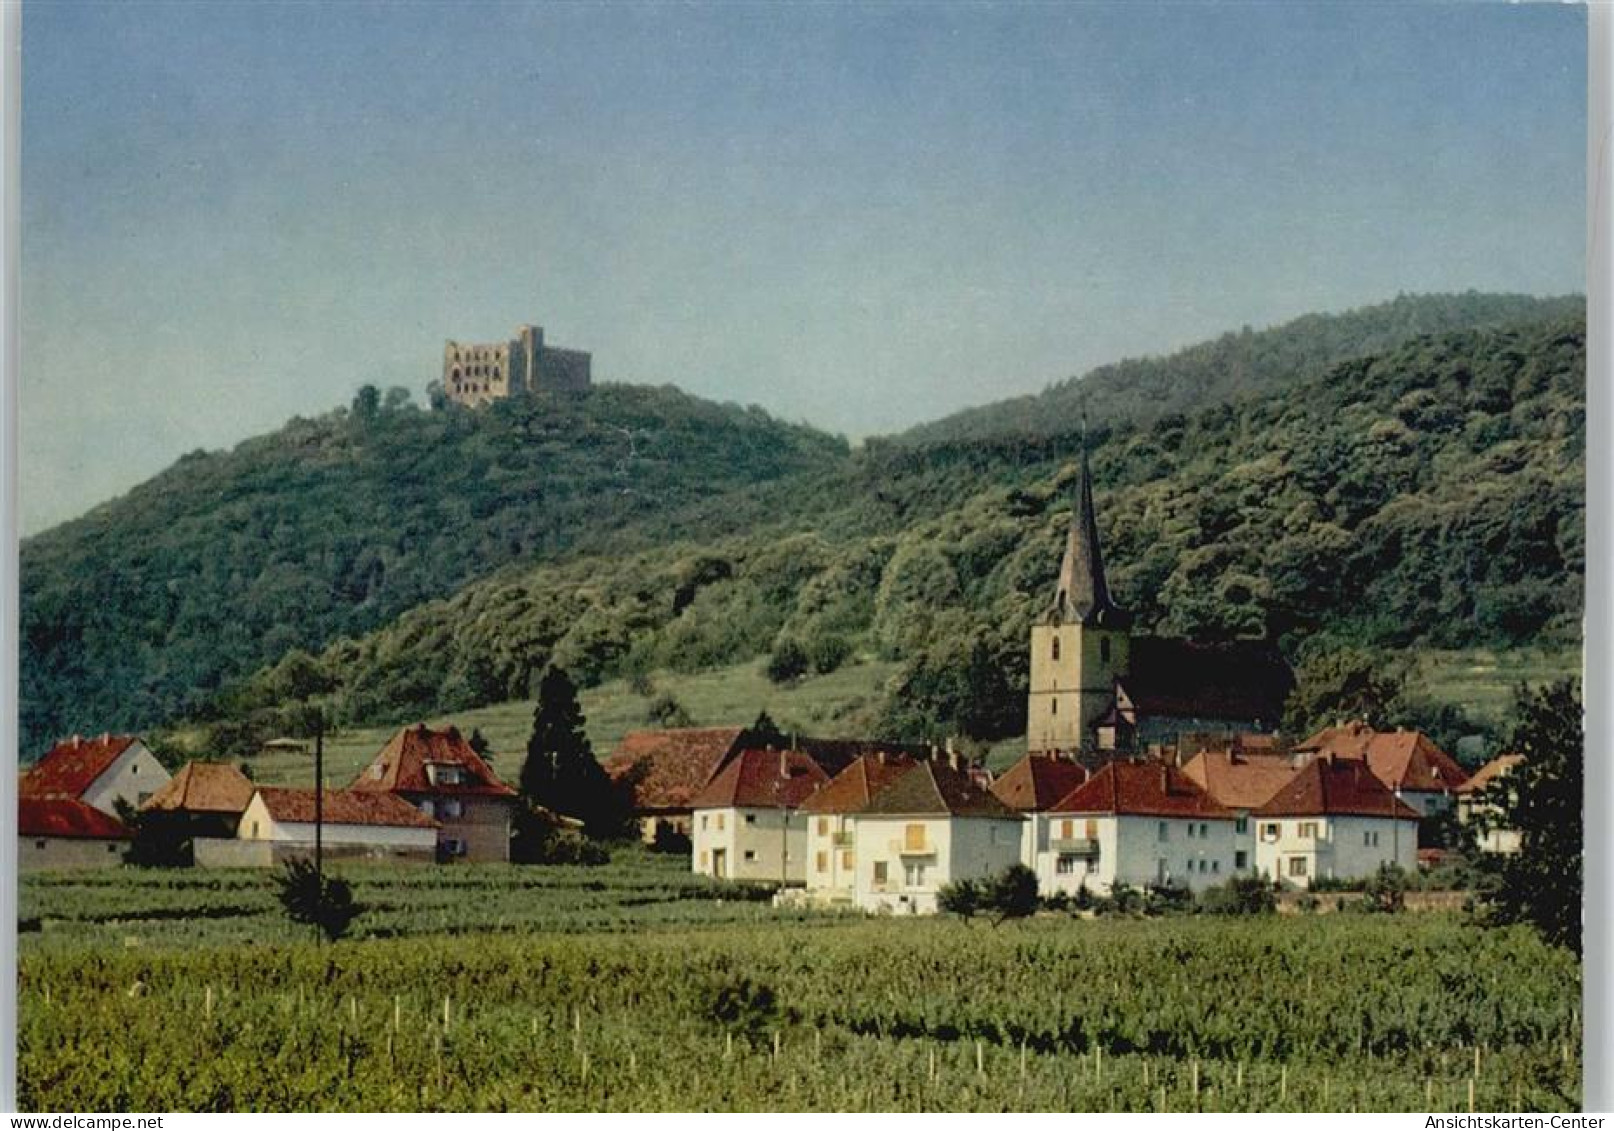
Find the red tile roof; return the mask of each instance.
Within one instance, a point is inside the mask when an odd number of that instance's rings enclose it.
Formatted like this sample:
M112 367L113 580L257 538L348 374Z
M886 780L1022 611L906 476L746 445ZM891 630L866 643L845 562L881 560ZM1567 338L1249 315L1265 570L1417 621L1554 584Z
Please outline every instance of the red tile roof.
M1046 810L1087 780L1088 772L1078 761L1056 755L1027 754L993 782L990 787L992 793L1008 807L1023 812Z
M930 759L909 764L874 794L860 812L865 815L874 815L986 817L1005 819L1019 819L1020 815L1005 805L962 768L956 769L941 759Z
M1183 773L1204 789L1219 803L1233 809L1251 810L1262 805L1293 777L1297 770L1288 756L1273 754L1237 754L1221 752L1200 752L1183 767Z
M1232 819L1234 815L1210 796L1200 785L1178 768L1159 761L1136 762L1112 761L1093 774L1091 778L1051 807L1050 813L1099 813L1115 815L1221 819Z
M748 749L729 761L691 801L691 808L799 808L808 797L829 781L829 776L811 756L799 751L777 751L762 749Z
M399 730L350 785L350 789L367 792L379 791L402 794L514 796L516 791L502 781L454 726L436 732L421 724ZM458 784L433 784L428 777L427 767L431 764L460 766L466 780Z
M437 828L437 823L397 795L388 792L327 789L324 793L322 819L327 824L366 825L396 827ZM315 820L315 790L272 787L258 787L256 792L271 817L278 822L311 823Z
M1524 756L1519 754L1502 754L1489 761L1458 787L1456 793L1471 794L1488 787L1497 779L1506 775L1524 761Z
M635 808L641 812L690 808L691 801L741 747L746 727L722 727L718 728L690 728L634 731L626 734L603 765L614 780L633 774L638 775L635 785Z
M203 813L221 813L239 815L249 805L255 786L240 770L230 764L198 762L188 763L167 783L150 797L140 808L144 811L177 811Z
M98 738L87 739L77 735L57 743L22 778L18 789L22 796L78 798L137 740L137 736L104 734Z
M1375 775L1388 786L1406 791L1439 792L1457 790L1469 777L1454 760L1419 731L1378 732L1358 721L1338 727L1325 728L1298 746L1297 750L1366 760Z
M133 833L118 820L75 798L24 797L19 799L18 832L21 837L55 837L85 839L130 839Z
M1420 814L1394 796L1392 792L1371 770L1364 759L1320 755L1301 768L1291 780L1254 813L1260 816L1340 816L1349 815L1419 820Z
M854 813L862 811L876 793L888 785L915 763L916 759L903 753L865 754L838 774L809 798L802 806L804 811L818 813Z

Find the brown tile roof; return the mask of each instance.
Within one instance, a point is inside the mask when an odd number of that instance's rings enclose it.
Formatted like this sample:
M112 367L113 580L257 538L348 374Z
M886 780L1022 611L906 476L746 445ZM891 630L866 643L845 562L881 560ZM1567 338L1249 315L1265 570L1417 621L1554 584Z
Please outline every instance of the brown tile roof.
M1245 642L1219 646L1202 646L1178 639L1138 637L1132 642L1128 673L1117 681L1141 716L1176 718L1214 718L1276 725L1295 680L1291 669L1273 649L1257 643Z
M1302 767L1288 783L1253 813L1259 816L1366 816L1418 820L1419 813L1395 797L1391 790L1373 773L1364 759L1319 755Z
M797 808L821 786L829 781L829 775L805 752L748 749L733 758L691 801L691 808Z
M854 813L862 811L876 793L892 782L917 761L904 753L875 754L860 757L807 799L802 807L804 811L816 813Z
M421 723L398 731L350 785L350 789L368 792L377 791L403 794L514 796L516 791L505 784L474 750L454 726L435 732ZM427 764L446 764L459 766L467 779L459 785L432 784L427 775Z
M1486 788L1499 778L1504 776L1524 761L1524 756L1519 754L1502 754L1488 762L1457 788L1456 793L1470 794Z
M1020 816L974 780L966 770L958 769L939 759L912 762L874 794L860 812L865 815L938 815L1016 819Z
M400 797L390 792L347 790L325 790L322 815L323 823L399 827L437 828L437 823ZM277 822L312 823L315 818L315 790L272 787L257 787L256 794L261 797L270 816Z
M1214 800L1232 809L1252 810L1264 804L1298 772L1288 756L1275 754L1238 754L1218 752L1200 752L1183 766L1183 773L1208 792Z
M617 780L630 774L639 774L635 787L635 808L641 811L689 809L692 800L740 748L746 727L643 730L630 732L624 736L604 764L608 773Z
M254 789L253 783L237 768L226 763L193 762L188 763L140 807L145 811L181 811L186 812L240 814L250 802Z
M992 782L990 788L992 793L1007 806L1018 811L1027 812L1046 810L1087 780L1088 772L1081 764L1069 758L1042 754L1028 754Z
M1232 819L1234 815L1215 800L1198 784L1180 769L1160 761L1135 762L1112 761L1093 774L1091 778L1051 807L1050 813L1098 813L1133 816Z
M18 833L21 837L57 837L81 839L130 839L133 833L118 820L75 798L34 796L19 798Z
M1454 760L1419 731L1378 732L1358 721L1338 727L1325 728L1298 746L1297 750L1366 760L1375 775L1389 787L1410 791L1433 792L1455 790L1469 777Z
M26 772L19 785L19 793L24 796L77 798L137 740L136 736L103 734L98 738L86 739L79 735L60 741Z

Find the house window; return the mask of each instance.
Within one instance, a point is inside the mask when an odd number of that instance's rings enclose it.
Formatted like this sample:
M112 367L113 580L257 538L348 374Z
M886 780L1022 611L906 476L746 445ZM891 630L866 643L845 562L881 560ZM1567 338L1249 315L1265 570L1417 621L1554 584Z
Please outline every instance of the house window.
M1057 715L1058 711L1058 700L1056 696L1050 702L1050 713L1053 715Z
M109 854L116 854L119 850L119 845L115 843L111 843L106 846Z
M1160 842L1166 842L1169 838L1169 826L1167 821L1159 821L1157 824L1157 840Z
M1364 845L1370 847L1377 847L1379 843L1379 833L1375 831L1366 831L1364 834Z
M1051 656L1052 661L1057 662L1061 659L1061 642L1057 635L1052 639Z
M725 825L725 814L720 812L716 816L716 827L718 831L724 831Z
M1242 850L1236 850L1235 855L1234 866L1236 870L1240 870L1245 869L1248 865L1248 856L1246 851Z
M1280 833L1280 827L1279 823L1274 822L1261 825L1261 840L1269 842L1278 840Z
M886 886L888 873L887 868L887 862L883 861L876 861L872 867L872 876L874 886L878 888Z
M816 822L817 833L820 837L829 835L829 818L820 816Z
M250 838L255 839L259 838L259 823L256 821L252 821L250 828Z
M748 826L755 826L757 818L755 814L748 813L744 815L744 823Z
M1199 834L1202 839L1208 837L1208 824L1202 822L1199 826Z
M1191 821L1186 827L1186 836L1191 839L1196 836L1196 827Z
M905 826L904 846L907 851L922 851L925 847L925 826L921 824L909 824Z
M700 870L704 872L708 870L708 851L702 850L699 855L699 864Z
M1308 873L1307 858L1302 856L1297 856L1289 858L1288 873L1291 877L1305 877Z
M42 851L46 849L47 843L44 839L35 840L35 848Z
M1248 831L1248 820L1246 816L1241 816L1235 819L1235 826L1234 830L1237 835L1245 835Z
M422 800L419 807L422 813L428 817L435 817L436 813L436 803L431 799Z
M444 799L440 805L441 816L451 819L460 817L463 813L463 802L458 799Z
M1090 857L1086 862L1086 871L1088 875L1095 875L1098 871L1098 860Z
M1298 834L1301 839L1317 839L1317 822L1302 822L1299 826Z
M1055 870L1057 875L1075 875L1077 858L1071 855L1059 855L1056 860Z
M910 863L905 866L905 886L912 888L922 887L925 883L926 871L925 865L921 863Z
M371 779L378 781L382 779L384 772L384 767L378 763L371 766L369 772Z
M743 857L745 861L752 862L756 861L756 854L755 850L748 850L750 849L744 851Z
M824 873L828 871L828 853L824 851L818 851L815 857L815 870L819 873Z
M853 865L853 852L850 850L843 850L841 854L841 867L843 871L851 872Z
M1211 863L1211 869L1212 873L1219 873L1219 860L1213 860Z
M1074 824L1073 820L1067 819L1061 821L1061 839L1072 839L1074 834L1073 832Z
M1085 821L1085 837L1089 840L1097 840L1098 836L1097 820L1090 818Z

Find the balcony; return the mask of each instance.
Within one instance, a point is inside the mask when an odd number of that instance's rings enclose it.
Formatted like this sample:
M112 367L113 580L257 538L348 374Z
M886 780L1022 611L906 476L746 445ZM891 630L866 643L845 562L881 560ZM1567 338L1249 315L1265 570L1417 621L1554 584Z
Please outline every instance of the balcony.
M1084 858L1097 858L1100 853L1099 841L1095 838L1051 838L1050 843L1051 852L1061 855L1069 855Z
M902 857L927 857L936 855L937 849L933 843L926 840L910 840L906 838L894 838L889 843L890 852Z

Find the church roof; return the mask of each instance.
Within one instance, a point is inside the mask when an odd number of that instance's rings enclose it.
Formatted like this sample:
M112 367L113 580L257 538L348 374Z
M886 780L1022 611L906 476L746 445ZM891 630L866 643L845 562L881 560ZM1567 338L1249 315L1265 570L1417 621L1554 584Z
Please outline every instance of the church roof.
M1294 685L1294 674L1282 657L1265 645L1249 641L1213 646L1166 638L1136 637L1132 641L1129 671L1117 681L1139 716L1241 720L1275 726L1281 717L1283 704Z
M1131 614L1114 603L1107 586L1093 500L1087 455L1084 448L1081 457L1075 499L1055 596L1047 618L1054 623L1077 623L1088 626L1122 629L1128 628L1132 622Z

